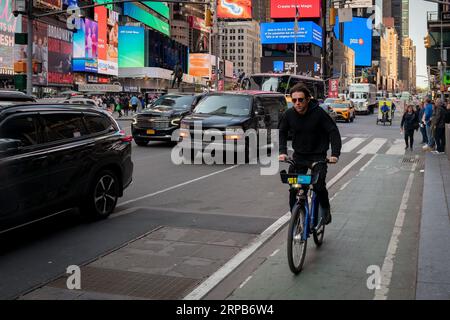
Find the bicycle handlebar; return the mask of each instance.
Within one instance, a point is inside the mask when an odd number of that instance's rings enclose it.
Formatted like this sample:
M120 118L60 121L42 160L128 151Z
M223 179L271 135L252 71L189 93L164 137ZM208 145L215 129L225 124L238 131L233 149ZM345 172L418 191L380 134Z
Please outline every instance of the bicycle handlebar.
M326 164L330 163L329 159L328 158L325 160L323 160L315 162L312 164L311 169L313 169L316 165L321 164ZM293 158L289 157L287 157L287 159L283 161L279 161L282 162L287 163L294 166L296 165L296 163Z

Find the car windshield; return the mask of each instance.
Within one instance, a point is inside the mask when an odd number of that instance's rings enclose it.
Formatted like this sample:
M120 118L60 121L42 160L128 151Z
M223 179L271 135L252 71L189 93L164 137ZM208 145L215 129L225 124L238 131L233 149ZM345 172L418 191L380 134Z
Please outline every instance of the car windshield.
M331 104L331 107L334 108L347 108L350 106L347 104Z
M258 90L263 91L276 92L285 93L287 89L288 79L289 81L289 76L259 76L255 75L250 77L244 85L243 88L247 90Z
M350 94L350 98L353 99L367 99L368 95L367 93L359 92L351 92Z
M337 99L332 98L328 98L323 102L326 104L330 104L336 101Z
M194 111L194 113L201 114L205 114L225 116L246 116L250 114L252 100L250 96L238 95L212 95L204 98L197 106Z
M163 109L164 110L186 110L190 108L191 107L195 97L193 95L185 96L179 96L172 95L168 96L165 96L161 97L154 102L150 108L151 109L153 109L158 108L159 110Z

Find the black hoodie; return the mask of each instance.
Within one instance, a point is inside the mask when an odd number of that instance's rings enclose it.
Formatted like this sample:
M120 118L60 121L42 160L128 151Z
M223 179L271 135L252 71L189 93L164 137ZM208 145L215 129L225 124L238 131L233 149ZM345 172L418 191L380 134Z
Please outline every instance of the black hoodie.
M287 154L287 146L288 132L291 131L293 136L292 143L295 159L301 159L312 160L325 158L331 141L332 152L331 155L339 158L342 145L339 130L336 124L326 111L319 107L317 100L310 100L307 112L302 116L292 107L284 113L279 123L280 137L280 154Z

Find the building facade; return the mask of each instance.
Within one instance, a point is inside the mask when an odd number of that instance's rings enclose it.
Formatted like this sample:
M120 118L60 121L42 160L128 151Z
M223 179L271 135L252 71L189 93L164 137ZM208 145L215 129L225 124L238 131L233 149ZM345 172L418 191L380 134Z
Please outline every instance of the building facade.
M221 37L221 56L224 60L228 60L234 62L234 70L237 75L243 72L248 75L253 73L257 73L261 71L261 54L262 50L260 38L260 30L259 23L254 20L248 20L244 21L222 21L219 26Z

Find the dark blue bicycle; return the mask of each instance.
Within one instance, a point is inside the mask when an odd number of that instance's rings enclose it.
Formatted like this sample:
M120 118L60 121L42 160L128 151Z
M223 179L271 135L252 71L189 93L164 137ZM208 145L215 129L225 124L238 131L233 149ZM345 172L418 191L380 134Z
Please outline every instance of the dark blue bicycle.
M290 185L290 189L295 189L297 193L296 202L292 210L291 215L288 232L288 236L287 251L289 267L294 274L300 273L303 267L306 254L307 244L307 240L312 234L315 243L318 247L322 245L325 231L325 225L320 205L316 194L312 188L317 182L319 177L318 173L314 175L287 173L284 169L280 174L282 182ZM329 163L327 161L314 162L309 171L312 172L316 165ZM295 162L291 159L284 161L295 166Z

